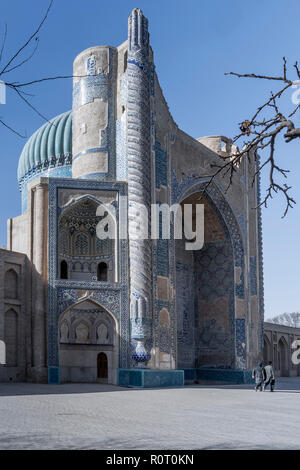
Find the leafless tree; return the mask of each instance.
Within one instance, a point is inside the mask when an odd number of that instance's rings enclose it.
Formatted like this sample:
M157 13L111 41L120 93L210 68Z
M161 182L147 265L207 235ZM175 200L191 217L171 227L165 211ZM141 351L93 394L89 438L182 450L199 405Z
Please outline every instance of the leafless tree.
M276 155L276 147L277 139L282 135L286 143L300 137L300 128L295 127L293 119L300 106L300 101L295 103L288 116L286 116L279 110L280 99L290 91L292 87L300 85L300 71L297 61L294 65L295 80L288 76L287 71L287 61L283 56L283 67L282 74L278 76L260 75L252 73L248 74L241 74L234 72L228 72L224 74L242 78L251 78L268 81L278 85L279 83L279 89L275 92L271 91L269 96L264 103L259 106L253 115L239 124L239 132L232 140L235 150L225 156L220 157L220 163L211 165L214 170L212 175L208 184L218 175L229 176L229 180L228 189L232 183L233 176L236 171L238 166L244 158L250 159L251 155L256 161L257 167L253 180L253 184L256 177L264 168L268 168L269 174L269 184L265 195L259 205L267 207L267 203L275 194L279 194L283 195L285 202L284 218L288 211L296 203L290 194L291 187L285 183L281 184L281 177L287 178L288 170L281 167L278 162ZM261 159L261 153L267 156ZM240 145L241 151L237 146Z
M2 81L7 89L11 90L36 113L45 120L49 120L32 104L31 99L32 95L30 92L35 84L42 82L66 78L70 78L73 76L58 76L34 79L26 82L15 81L15 76L17 72L18 76L23 65L32 59L39 45L39 35L40 31L48 17L54 0L50 0L45 14L38 26L28 38L10 58L4 61L4 56L8 30L5 24L2 42L0 48L0 81ZM21 137L25 137L13 127L13 124L9 124L0 117L0 124Z
M292 312L294 313L284 313L277 316L273 318L265 320L268 322L277 324L284 325L292 327L296 327L300 328L300 313L296 312Z

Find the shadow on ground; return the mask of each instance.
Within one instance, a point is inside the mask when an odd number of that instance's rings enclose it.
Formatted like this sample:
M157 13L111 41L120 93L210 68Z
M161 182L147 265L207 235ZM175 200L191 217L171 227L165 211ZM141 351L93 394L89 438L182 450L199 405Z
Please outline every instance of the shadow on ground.
M142 389L95 383L69 383L57 385L26 383L0 383L0 396L52 395L53 394L61 395L76 394L103 393L114 392L143 392L151 390L152 393L156 391L178 389L182 390L187 389L197 390L206 389L233 390L254 390L254 384L215 384L202 382L198 384L190 384L183 387L170 387L147 389ZM288 378L281 377L276 380L275 393L300 393L300 377ZM263 393L269 393L269 390Z
M120 387L119 386L93 383L89 384L85 383L69 383L57 385L26 383L0 383L0 396L11 396L34 395L50 395L55 394L59 395L78 394L100 393L130 391L130 388Z

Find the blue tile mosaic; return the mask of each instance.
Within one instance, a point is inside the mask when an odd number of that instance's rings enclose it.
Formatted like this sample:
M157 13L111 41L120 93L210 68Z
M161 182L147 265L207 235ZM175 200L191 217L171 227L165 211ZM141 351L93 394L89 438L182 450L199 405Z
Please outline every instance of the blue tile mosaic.
M256 257L252 257L254 256L250 257L250 295L257 295L257 268Z
M165 151L161 148L161 144L157 141L155 143L155 164L156 188L160 189L160 185L167 186L167 156Z
M168 277L169 273L169 240L165 239L158 239L157 242L157 273L159 276L163 276Z
M121 386L143 388L166 387L176 387L184 385L184 370L164 370L136 369L122 370L122 368L119 372L119 377L118 384Z

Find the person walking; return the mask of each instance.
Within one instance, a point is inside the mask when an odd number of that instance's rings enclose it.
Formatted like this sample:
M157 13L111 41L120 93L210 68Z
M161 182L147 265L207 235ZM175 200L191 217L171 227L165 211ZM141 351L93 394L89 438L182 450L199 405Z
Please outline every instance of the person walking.
M255 391L259 390L262 391L264 383L264 370L263 363L261 362L253 369L252 374L252 378L255 379Z
M269 384L270 386L270 391L272 392L274 391L275 379L273 367L272 365L272 361L269 361L268 365L264 367L265 375L265 379L263 387L263 391L265 391L266 388Z

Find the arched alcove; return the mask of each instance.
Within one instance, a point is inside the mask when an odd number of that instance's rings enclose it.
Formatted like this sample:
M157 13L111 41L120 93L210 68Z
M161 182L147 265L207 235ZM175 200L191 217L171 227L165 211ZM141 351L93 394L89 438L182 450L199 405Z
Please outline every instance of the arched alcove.
M79 320L75 321L75 323L73 327L74 331L74 338L76 343L81 344L79 343L87 344L91 342L91 326L90 322L84 319L80 318Z
M289 376L288 365L288 359L289 361L288 352L288 345L284 337L281 337L279 341L278 342L278 367L281 376Z
M58 322L59 360L62 382L95 382L99 379L98 374L98 355L103 352L107 357L107 372L106 383L117 383L117 378L118 360L119 340L117 332L117 325L113 316L99 304L89 299L85 299L68 308L59 318Z
M4 297L8 299L18 299L19 295L19 282L18 275L14 269L10 269L5 273L4 280Z
M234 291L235 286L234 273L234 256L231 237L225 221L209 196L196 191L183 199L181 203L183 214L185 204L195 205L200 203L204 205L204 247L200 250L186 250L185 239L175 241L176 277L176 296L178 347L178 367L189 368L207 367L234 368L236 359L235 352L235 334Z
M272 355L271 344L266 334L264 336L264 347L263 352L264 364L267 364L268 362L268 361L272 360Z
M101 322L96 328L96 333L97 343L102 344L108 344L109 342L109 329L105 323L103 322Z

